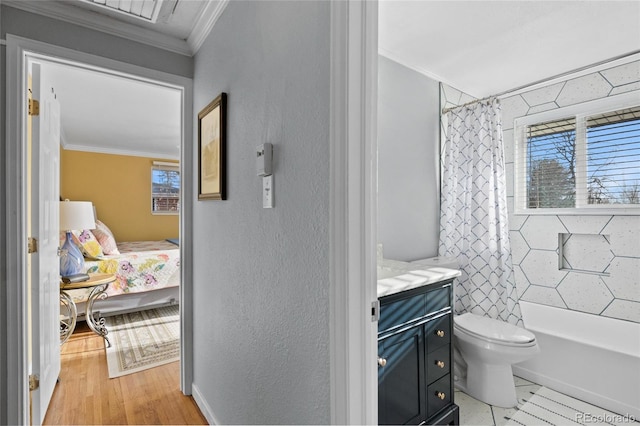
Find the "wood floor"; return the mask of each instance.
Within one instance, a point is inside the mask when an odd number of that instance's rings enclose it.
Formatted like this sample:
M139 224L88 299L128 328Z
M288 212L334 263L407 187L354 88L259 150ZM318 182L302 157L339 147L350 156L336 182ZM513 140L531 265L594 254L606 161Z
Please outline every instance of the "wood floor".
M183 395L179 389L179 361L136 373L112 379L108 378L107 364L103 339L89 330L85 322L80 322L72 336L61 349L61 374L43 424L48 425L106 425L119 424L140 425L144 424L163 425L207 425L206 420L191 397Z

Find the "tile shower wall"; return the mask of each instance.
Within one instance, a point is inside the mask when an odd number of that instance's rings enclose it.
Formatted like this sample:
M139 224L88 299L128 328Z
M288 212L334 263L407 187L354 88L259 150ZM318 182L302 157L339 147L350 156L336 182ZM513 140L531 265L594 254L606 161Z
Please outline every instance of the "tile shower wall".
M628 92L637 92L640 100L640 61L635 61L539 88L502 99L503 126L508 190L510 233L516 283L521 300L636 322L640 322L640 216L606 215L514 215L514 118ZM441 85L441 103L444 108L465 103L474 99L446 85ZM443 119L442 135L444 140L446 125Z

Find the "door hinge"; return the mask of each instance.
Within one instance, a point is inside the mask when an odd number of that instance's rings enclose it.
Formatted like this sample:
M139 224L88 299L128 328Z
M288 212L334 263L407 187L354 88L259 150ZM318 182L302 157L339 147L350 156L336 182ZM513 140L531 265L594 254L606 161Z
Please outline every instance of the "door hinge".
M34 99L29 99L29 105L28 110L29 108L28 114L31 116L38 116L40 111L39 101Z
M27 248L28 250L28 254L30 254L38 252L38 244L37 239L33 238L34 237L29 237L28 240Z
M29 390L32 391L37 390L39 387L39 376L34 374L30 374L32 375L29 375Z
M377 300L371 303L371 320L372 322L376 322L379 320L379 316L380 306L379 300Z

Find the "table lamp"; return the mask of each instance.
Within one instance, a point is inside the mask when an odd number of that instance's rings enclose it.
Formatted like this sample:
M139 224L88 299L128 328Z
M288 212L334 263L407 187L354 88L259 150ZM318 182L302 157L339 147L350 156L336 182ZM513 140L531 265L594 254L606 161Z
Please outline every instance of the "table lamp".
M60 230L66 232L66 239L60 251L60 275L64 277L80 273L84 265L84 257L81 251L72 240L72 230L96 229L93 206L91 202L79 201L70 201L66 200L60 202Z

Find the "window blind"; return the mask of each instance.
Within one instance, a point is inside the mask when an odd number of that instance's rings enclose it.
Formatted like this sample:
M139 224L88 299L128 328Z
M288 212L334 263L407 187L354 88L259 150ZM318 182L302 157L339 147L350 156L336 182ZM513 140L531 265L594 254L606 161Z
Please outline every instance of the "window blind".
M591 116L586 118L587 174L588 178L589 204L640 204L640 106Z
M576 122L575 118L566 118L532 125L528 127L526 136L527 144L527 162L526 166L527 184L527 208L552 208L573 207L575 203L575 156Z
M177 214L179 210L180 190L180 172L178 164L154 162L151 172L151 207L152 213L157 214L163 213L168 214Z
M524 165L526 194L526 207L530 209L545 208L571 208L590 205L640 205L640 105L589 115L580 115L547 121L526 126L524 135L526 152Z

